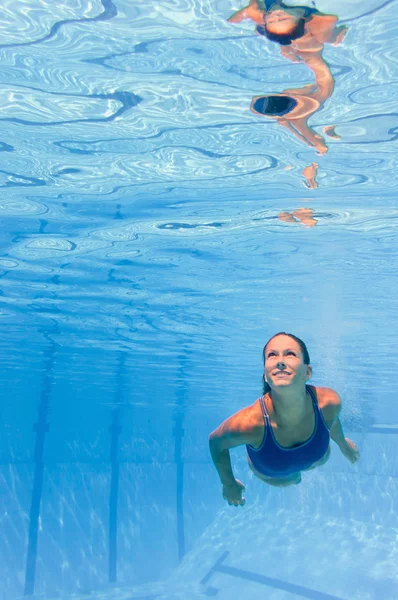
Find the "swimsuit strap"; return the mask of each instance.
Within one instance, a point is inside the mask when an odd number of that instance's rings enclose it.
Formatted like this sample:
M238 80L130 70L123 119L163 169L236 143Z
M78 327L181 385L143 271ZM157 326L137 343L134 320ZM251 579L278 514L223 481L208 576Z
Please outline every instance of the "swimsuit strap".
M321 410L320 410L317 398L315 391L308 386L306 384L306 388L310 394L311 395L314 412L315 418L315 427L318 428L320 420L321 419L322 420L323 418Z
M311 398L312 398L312 402L314 406L315 407L319 408L318 405L317 397L315 393L311 387L307 385L306 384L306 388L310 394Z
M261 396L260 399L260 403L262 410L263 416L265 421L268 421L269 417L266 407L264 399L264 396Z

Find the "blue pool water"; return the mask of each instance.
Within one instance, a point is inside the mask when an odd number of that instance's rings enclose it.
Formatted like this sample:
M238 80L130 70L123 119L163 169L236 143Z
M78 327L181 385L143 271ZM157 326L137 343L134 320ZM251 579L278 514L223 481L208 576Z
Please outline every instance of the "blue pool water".
M293 63L280 54L280 47L255 34L252 22L230 23L227 18L244 5L236 0L82 1L4 0L0 23L0 237L1 400L0 405L0 599L195 600L214 596L220 600L327 600L392 600L398 597L398 408L394 378L397 361L397 139L398 135L397 2L380 0L318 1L319 10L336 14L349 29L341 45L325 44L323 55L335 83L331 94L308 122L328 148L323 154L276 122L250 112L252 98L314 83L314 74L305 62ZM332 443L332 458L321 467L303 474L302 484L281 489L265 486L250 473L242 446L231 451L234 473L246 486L246 506L237 508L226 505L208 449L208 436L225 418L255 401L261 393L262 345L281 329L303 337L311 353L314 385L336 388L343 400L341 419L346 434L357 443L362 459L352 466ZM315 187L303 174L316 163Z

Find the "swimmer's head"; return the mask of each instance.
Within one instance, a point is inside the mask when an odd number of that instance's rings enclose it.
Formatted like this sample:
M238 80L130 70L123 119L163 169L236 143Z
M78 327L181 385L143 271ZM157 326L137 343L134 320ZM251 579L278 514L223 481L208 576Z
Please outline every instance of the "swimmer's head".
M294 379L305 383L311 377L312 371L310 364L310 357L305 343L299 338L291 333L279 332L269 339L263 349L263 362L264 366L263 381L263 395L271 390L271 385L275 384L279 386L289 384ZM286 377L278 378L275 374L278 370L278 363L282 361L285 365L285 369L288 374Z
M251 106L252 111L265 116L273 117L280 117L287 114L297 106L297 102L295 99L288 96L274 96L271 95L267 96L263 96L256 99Z
M305 24L306 22L301 9L290 8L281 9L276 6L265 13L264 20L264 26L260 25L256 28L258 33L267 37L270 41L274 41L282 45L288 45L292 41L301 37L305 34Z

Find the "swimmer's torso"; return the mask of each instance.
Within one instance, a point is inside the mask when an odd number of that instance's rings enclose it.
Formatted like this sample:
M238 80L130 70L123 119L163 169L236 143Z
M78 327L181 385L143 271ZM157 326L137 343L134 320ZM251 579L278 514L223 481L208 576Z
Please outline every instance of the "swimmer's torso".
M287 477L299 471L307 469L324 457L329 448L330 437L329 429L333 421L333 416L327 401L327 394L323 393L329 388L316 388L312 386L307 386L307 393L312 400L307 413L301 424L289 430L279 427L273 418L272 409L270 415L265 404L261 404L261 398L251 407L253 422L253 432L252 443L246 446L250 464L259 473L267 477Z

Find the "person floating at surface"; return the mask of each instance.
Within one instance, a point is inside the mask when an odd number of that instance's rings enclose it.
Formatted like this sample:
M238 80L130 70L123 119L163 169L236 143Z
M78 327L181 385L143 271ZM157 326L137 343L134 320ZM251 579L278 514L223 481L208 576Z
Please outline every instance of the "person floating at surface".
M245 489L244 484L235 478L232 470L229 449L246 444L249 465L254 474L262 481L272 486L284 487L301 482L301 472L313 469L326 463L330 455L330 438L335 441L343 455L353 464L359 459L359 452L354 442L345 437L339 417L341 409L341 400L337 392L331 388L306 385L312 374L308 351L303 341L292 334L279 332L267 342L263 350L264 371L263 378L263 395L254 404L239 411L222 423L209 437L209 445L212 459L223 485L222 494L229 505L237 506L245 504L242 494Z
M343 41L348 29L345 25L337 26L338 16L325 14L315 8L301 5L289 6L281 0L274 2L267 0L251 0L249 5L233 14L227 21L237 23L248 18L256 23L256 32L270 40L278 43L282 46L281 51L284 56L291 59L290 52L291 47L305 51L322 50L324 42L337 45Z
M335 82L329 67L322 57L320 52L313 51L307 55L305 62L315 76L315 84L306 85L301 88L289 89L276 93L253 97L250 108L252 112L263 117L275 119L278 124L286 128L299 139L315 149L320 156L328 152L328 148L323 137L312 129L307 123L310 117L322 107L327 99L332 95ZM297 55L301 56L302 52L297 51Z

